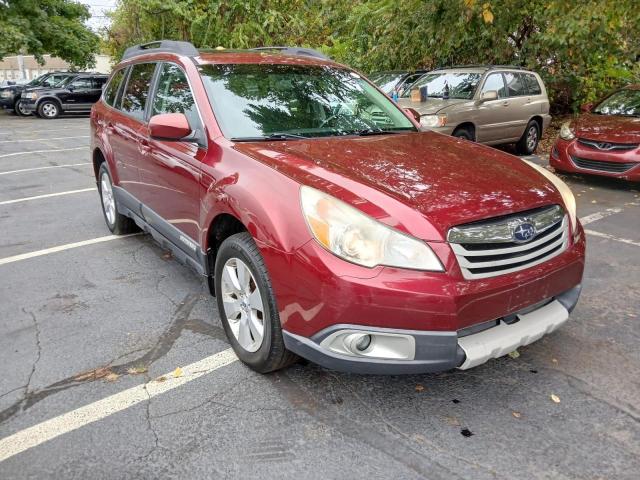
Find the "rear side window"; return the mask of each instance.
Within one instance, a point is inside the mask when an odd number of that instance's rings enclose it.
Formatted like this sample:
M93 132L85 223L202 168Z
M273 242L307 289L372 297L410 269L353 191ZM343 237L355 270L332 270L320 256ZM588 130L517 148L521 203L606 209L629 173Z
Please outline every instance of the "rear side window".
M155 63L133 64L122 100L121 110L127 113L138 120L143 120L146 103L148 96L151 82L156 64Z
M487 78L482 89L482 93L489 91L494 90L498 92L498 98L506 98L506 90L502 74L500 73L491 73Z
M179 66L169 63L164 63L158 81L151 115L166 113L181 113L185 114L192 128L196 128L199 122L198 114L196 108L194 99L185 74Z
M527 90L524 84L524 80L522 74L518 73L510 72L504 72L508 95L510 97L514 97L527 95Z
M92 89L92 81L90 77L79 77L81 78L77 78L71 82L68 86L69 87L78 90L88 90Z
M104 99L105 103L111 106L114 106L116 101L117 95L125 75L125 70L124 68L115 72L112 77L106 89L105 88Z
M529 95L539 95L542 93L540 85L535 75L528 73L522 74L524 78L524 82L526 86Z

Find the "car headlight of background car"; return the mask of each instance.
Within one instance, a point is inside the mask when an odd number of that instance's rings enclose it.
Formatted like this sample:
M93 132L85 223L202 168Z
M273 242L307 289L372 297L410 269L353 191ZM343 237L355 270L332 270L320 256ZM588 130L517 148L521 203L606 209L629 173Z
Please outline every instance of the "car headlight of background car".
M14 96L14 92L11 90L2 90L4 91L0 92L0 97L3 98L10 98Z
M564 182L558 177L544 168L534 163L525 160L525 162L546 177L557 188L561 195L570 219L573 234L575 235L577 231L577 208L575 198L572 192L566 183Z
M341 201L331 196L310 187L303 186L300 193L302 210L308 226L312 234L321 245L337 256L351 262L367 267L382 265L403 268L436 271L445 270L438 258L428 245L422 241L399 232L379 222Z
M569 141L574 139L575 138L575 134L571 126L570 122L566 122L561 125L561 127L559 133L559 135L561 139Z
M33 100L37 99L37 93L35 92L27 92L22 95L25 99L28 99Z
M420 124L425 127L429 128L438 127L442 127L446 125L447 121L447 114L439 114L437 115L422 115L420 119Z

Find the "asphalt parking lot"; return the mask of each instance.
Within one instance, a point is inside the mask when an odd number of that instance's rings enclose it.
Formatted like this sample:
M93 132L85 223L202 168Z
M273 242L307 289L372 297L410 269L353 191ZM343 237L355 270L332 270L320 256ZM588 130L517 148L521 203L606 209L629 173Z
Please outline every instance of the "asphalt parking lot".
M112 238L104 223L89 158L89 118L69 117L51 121L0 113L0 478L286 478L563 479L638 479L640 461L640 186L592 177L564 176L578 197L579 214L587 228L588 256L582 298L569 323L557 332L511 355L471 370L431 375L385 377L342 374L302 362L276 374L260 375L248 370L231 354L214 305L203 280L173 259L146 235Z

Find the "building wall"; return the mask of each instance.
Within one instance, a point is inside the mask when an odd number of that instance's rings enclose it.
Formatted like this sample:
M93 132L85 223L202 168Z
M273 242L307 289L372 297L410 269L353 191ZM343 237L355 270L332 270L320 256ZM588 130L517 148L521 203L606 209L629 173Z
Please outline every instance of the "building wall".
M19 81L28 81L45 73L52 71L67 71L71 68L67 62L59 58L48 55L44 55L44 65L39 65L33 56L27 55L9 56L0 61L0 83L4 80ZM111 69L111 58L107 55L96 55L95 59L96 63L95 67L88 70L92 72L105 73L110 73Z

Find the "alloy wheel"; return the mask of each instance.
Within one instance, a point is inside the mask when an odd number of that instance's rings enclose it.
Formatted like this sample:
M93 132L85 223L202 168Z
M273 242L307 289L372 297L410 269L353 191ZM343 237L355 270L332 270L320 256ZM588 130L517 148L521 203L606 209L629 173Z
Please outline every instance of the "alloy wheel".
M537 145L538 139L538 131L536 126L532 125L529 129L527 133L526 143L527 145L528 150L533 153L533 152Z
M258 350L262 344L264 336L264 322L265 310L262 296L257 283L248 266L241 260L237 258L230 258L224 265L220 284L225 315L232 332L241 347L250 353Z
M58 110L57 106L51 103L46 103L42 108L42 113L47 117L51 118L56 116L58 112Z
M105 214L107 221L110 226L114 225L116 216L115 201L112 187L110 179L107 173L103 171L101 178L101 194L103 206Z

